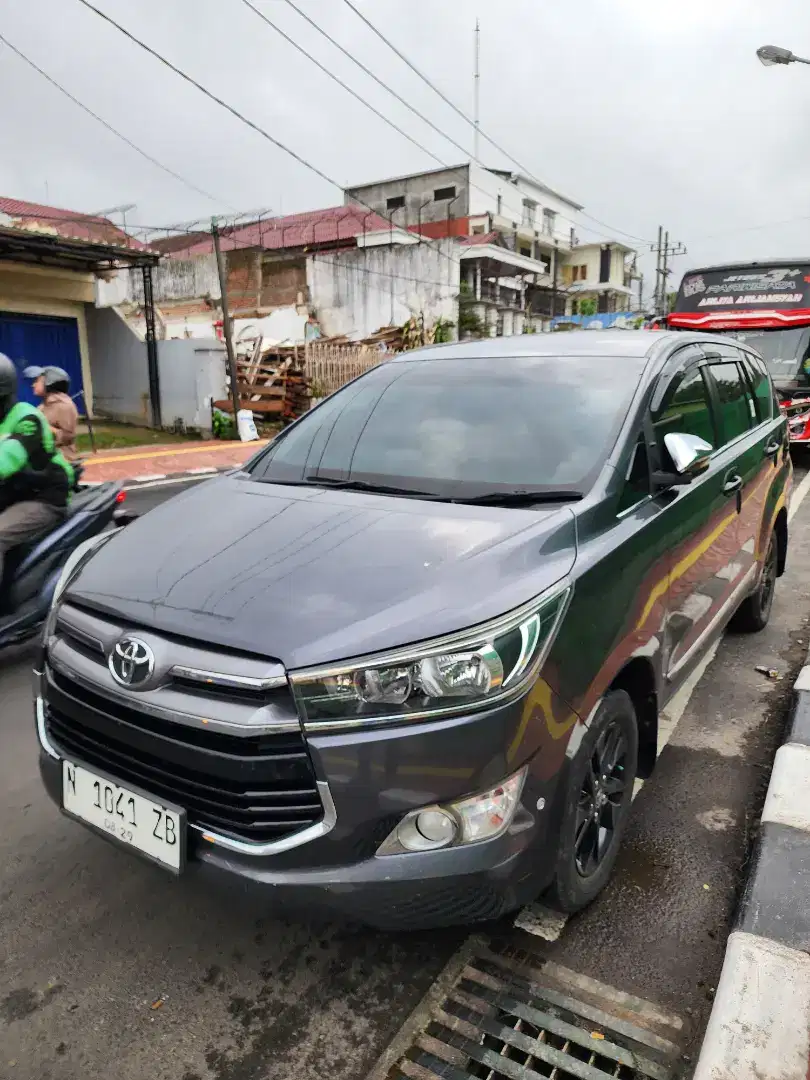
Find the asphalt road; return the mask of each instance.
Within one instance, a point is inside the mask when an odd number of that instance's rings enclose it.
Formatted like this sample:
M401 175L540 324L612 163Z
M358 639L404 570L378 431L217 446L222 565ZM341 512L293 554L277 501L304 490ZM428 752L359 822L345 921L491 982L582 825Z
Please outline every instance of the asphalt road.
M361 1080L466 935L463 930L394 937L352 926L303 923L275 919L244 894L200 894L190 878L177 881L104 843L61 816L43 794L37 774L30 687L31 650L15 650L0 659L0 1077L24 1080L72 1080L76 1077L124 1080ZM810 497L793 520L789 571L779 584L771 625L761 636L727 636L692 695L673 710L674 727L655 774L638 795L618 874L591 909L568 923L557 943L547 944L505 924L489 929L595 978L668 1007L685 1018L685 1053L700 1037L719 973L725 938L770 764L786 713L790 673L801 664L810 633ZM142 512L183 488L171 487L134 492L128 505ZM772 683L754 670L761 663L778 669L786 677Z

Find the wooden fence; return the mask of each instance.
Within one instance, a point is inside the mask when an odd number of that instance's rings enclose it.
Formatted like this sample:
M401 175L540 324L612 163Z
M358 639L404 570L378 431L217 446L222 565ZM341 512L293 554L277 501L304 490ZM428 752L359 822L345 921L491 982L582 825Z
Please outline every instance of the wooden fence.
M304 347L282 347L262 354L259 341L253 355L237 359L238 396L240 408L249 409L264 419L276 417L288 421L299 416L309 408L310 400L322 398L389 358L394 353L367 345L313 343ZM232 412L232 403L228 398L214 402L214 406L225 412Z
M394 353L371 346L346 344L341 345L321 344L315 342L307 345L305 350L304 370L307 381L311 388L313 397L322 398L335 391L348 382L388 359Z

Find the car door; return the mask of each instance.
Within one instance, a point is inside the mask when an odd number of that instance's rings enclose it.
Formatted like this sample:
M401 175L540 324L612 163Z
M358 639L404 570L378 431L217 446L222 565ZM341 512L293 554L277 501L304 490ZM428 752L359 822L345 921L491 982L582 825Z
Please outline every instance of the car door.
M709 346L706 350L709 361L708 370L710 384L716 403L723 446L734 453L736 470L741 482L739 497L740 510L739 523L741 563L746 574L754 572L757 559L761 557L759 550L760 531L775 471L774 466L784 441L779 436L779 423L774 423L768 403L754 392L753 369L743 352L736 347L721 347Z
M667 611L664 640L665 670L670 684L678 682L720 621L744 573L740 552L739 515L742 485L735 448L724 446L713 391L708 380L707 361L699 347L694 347L691 359L682 371L672 378L650 419L655 450L662 470L674 470L663 440L666 434L675 432L699 436L714 447L703 472L687 484L673 486L658 497L669 500L668 515L671 529Z

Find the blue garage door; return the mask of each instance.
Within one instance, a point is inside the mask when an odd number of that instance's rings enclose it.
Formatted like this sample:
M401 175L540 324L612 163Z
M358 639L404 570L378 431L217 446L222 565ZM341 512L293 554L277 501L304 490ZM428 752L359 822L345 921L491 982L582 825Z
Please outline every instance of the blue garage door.
M35 365L44 367L50 365L61 367L70 375L72 396L83 390L83 384L77 320L72 318L42 317L0 312L0 351L11 358L20 374L25 367ZM27 383L20 379L20 398L37 404ZM80 412L84 413L84 403L81 397L76 402Z

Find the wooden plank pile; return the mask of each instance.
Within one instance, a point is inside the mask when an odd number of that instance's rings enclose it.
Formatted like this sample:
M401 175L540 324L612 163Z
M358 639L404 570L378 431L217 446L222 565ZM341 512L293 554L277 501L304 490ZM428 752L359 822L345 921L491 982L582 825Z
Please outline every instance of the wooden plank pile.
M314 387L320 397L330 393L391 355L422 342L413 340L415 327L412 320L403 326L385 326L361 341L350 341L347 336L322 337L308 344L264 346L261 336L253 342L239 342L240 348L245 349L237 358L237 374L240 409L249 409L259 418L294 420L309 409ZM233 412L230 397L213 403L215 407L227 413Z
M270 350L257 356L237 359L237 384L240 409L249 409L260 418L294 420L310 408L311 389L303 370L303 348L299 348L300 356L279 354L279 350ZM233 412L230 397L213 403L215 407L225 412Z

